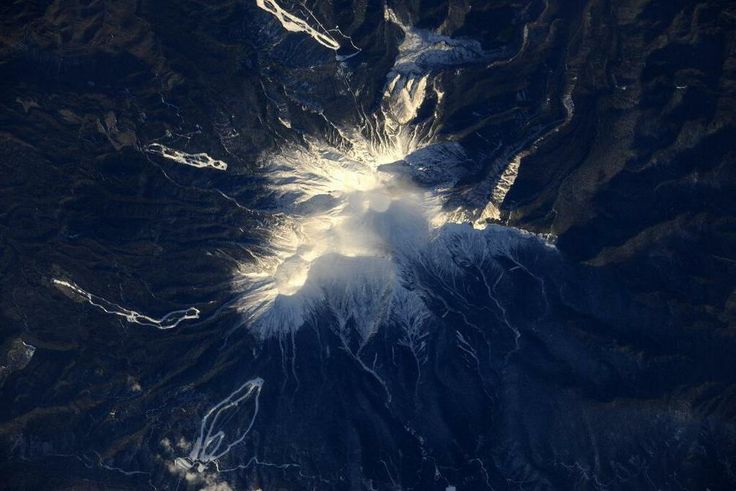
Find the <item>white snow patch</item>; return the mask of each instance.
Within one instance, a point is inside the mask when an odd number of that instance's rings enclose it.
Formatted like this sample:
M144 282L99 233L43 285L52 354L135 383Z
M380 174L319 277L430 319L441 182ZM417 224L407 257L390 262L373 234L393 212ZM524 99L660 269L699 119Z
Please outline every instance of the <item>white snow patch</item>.
M228 165L224 161L215 159L204 153L199 153L191 154L178 150L170 148L158 143L153 143L145 146L145 151L182 164L198 168L211 168L223 171L227 170Z
M284 28L290 32L303 32L309 35L320 44L330 49L335 50L340 49L340 44L331 36L325 32L321 32L311 26L304 20L297 17L283 9L275 0L255 0L258 7L275 16Z
M143 325L155 327L161 330L166 330L171 329L177 326L182 322L186 320L199 318L200 311L196 307L191 307L185 310L179 310L170 312L159 318L155 318L126 308L84 290L73 282L57 279L51 279L52 283L59 289L70 293L106 313L122 317L128 322Z

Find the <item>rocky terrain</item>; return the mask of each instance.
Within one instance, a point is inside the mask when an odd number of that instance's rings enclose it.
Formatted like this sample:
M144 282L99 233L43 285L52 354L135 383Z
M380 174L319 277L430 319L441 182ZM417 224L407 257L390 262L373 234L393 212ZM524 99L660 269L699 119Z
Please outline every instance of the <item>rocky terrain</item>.
M0 387L0 489L418 490L549 489L733 489L736 484L736 8L729 1L591 0L337 0L285 1L253 0L6 1L0 8ZM393 287L407 296L361 286L360 297L319 302L286 328L258 329L251 267L278 256L272 243L280 221L322 210L327 192L308 195L294 173L315 154L330 162L353 159L437 196L441 224L430 240L396 236L415 224L412 213L384 215L385 248L402 275L372 256L362 265L348 254L324 254L304 284L355 292L345 278L316 275L323 269ZM398 143L385 136L395 131L416 136ZM390 199L403 203L413 199L390 188ZM310 239L322 243L333 237L315 234Z

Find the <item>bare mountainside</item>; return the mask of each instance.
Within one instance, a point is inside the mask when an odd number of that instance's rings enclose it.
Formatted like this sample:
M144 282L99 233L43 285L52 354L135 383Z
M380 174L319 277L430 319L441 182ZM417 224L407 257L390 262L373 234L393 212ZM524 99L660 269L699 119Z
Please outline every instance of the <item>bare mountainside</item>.
M306 490L735 489L736 479L736 10L730 1L395 0L83 1L9 1L0 5L0 467L0 490Z

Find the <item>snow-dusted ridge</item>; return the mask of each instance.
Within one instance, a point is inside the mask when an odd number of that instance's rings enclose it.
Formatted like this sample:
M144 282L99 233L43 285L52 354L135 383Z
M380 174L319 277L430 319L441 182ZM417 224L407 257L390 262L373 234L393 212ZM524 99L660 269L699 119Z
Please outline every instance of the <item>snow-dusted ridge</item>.
M341 46L332 36L323 29L323 32L309 25L306 20L301 19L283 9L275 0L255 0L258 7L275 16L284 28L290 32L301 32L305 33L311 37L321 45L333 50L338 50Z
M404 38L399 47L399 53L395 61L394 66L388 77L390 80L394 73L405 75L426 75L436 68L457 66L466 63L484 61L487 57L479 42L471 39L459 39L439 34L429 30L419 29L402 22L394 11L386 7L384 14L385 19L399 27L404 32Z
M197 308L191 307L185 310L179 310L170 312L159 318L155 318L124 307L93 294L86 291L74 283L66 280L56 279L50 280L57 288L70 293L102 311L108 314L123 317L127 322L142 325L154 327L161 330L166 330L174 328L184 321L192 319L198 319L200 312Z
M242 443L251 430L259 411L259 397L264 382L262 378L256 377L244 383L225 398L208 410L201 421L199 433L188 456L184 458L178 458L174 461L176 466L187 471L204 472L210 464L218 468L218 461L236 446ZM252 414L247 419L247 425L239 426L237 418L245 406L252 410ZM232 419L236 420L234 425Z
M223 171L227 170L228 165L224 161L215 159L204 153L199 153L191 154L162 145L158 143L151 143L145 147L145 151L182 164L198 168L211 168Z

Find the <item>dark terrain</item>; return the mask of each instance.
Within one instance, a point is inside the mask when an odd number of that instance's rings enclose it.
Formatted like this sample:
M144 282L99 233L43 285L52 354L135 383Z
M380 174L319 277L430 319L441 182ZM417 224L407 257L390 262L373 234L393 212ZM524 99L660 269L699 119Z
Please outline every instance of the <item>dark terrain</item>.
M462 144L467 158L450 199L482 207L489 196L476 194L478 182L495 180L514 156L521 156L518 175L489 230L514 242L513 253L497 253L462 279L462 299L439 282L426 304L434 319L419 360L389 324L358 349L340 343L328 311L288 336L260 340L232 305L240 294L231 287L233 260L248 261L244 250L264 239L257 216L247 208L267 205L258 159L288 142L297 145L309 135L336 137L325 121L351 126L378 107L404 33L386 18L384 3L371 0L309 0L305 3L324 26L336 26L362 51L343 61L303 33L289 33L253 0L3 1L0 11L0 490L120 489L297 490L593 489L734 490L736 483L736 6L730 1L622 0L389 0L387 5L407 24L454 38L477 40L489 59L430 69L445 95L437 139ZM206 411L255 376L264 380L257 407L251 398L222 424L241 430L255 417L248 436L219 462L185 474L174 460L186 456ZM108 301L157 317L196 305L201 317L164 331L106 314L52 283L55 278L69 279ZM155 142L226 161L227 172L179 165L144 150ZM489 302L483 274L502 274ZM430 284L435 272L417 270L416 284ZM299 4L282 2L283 8L299 12Z

